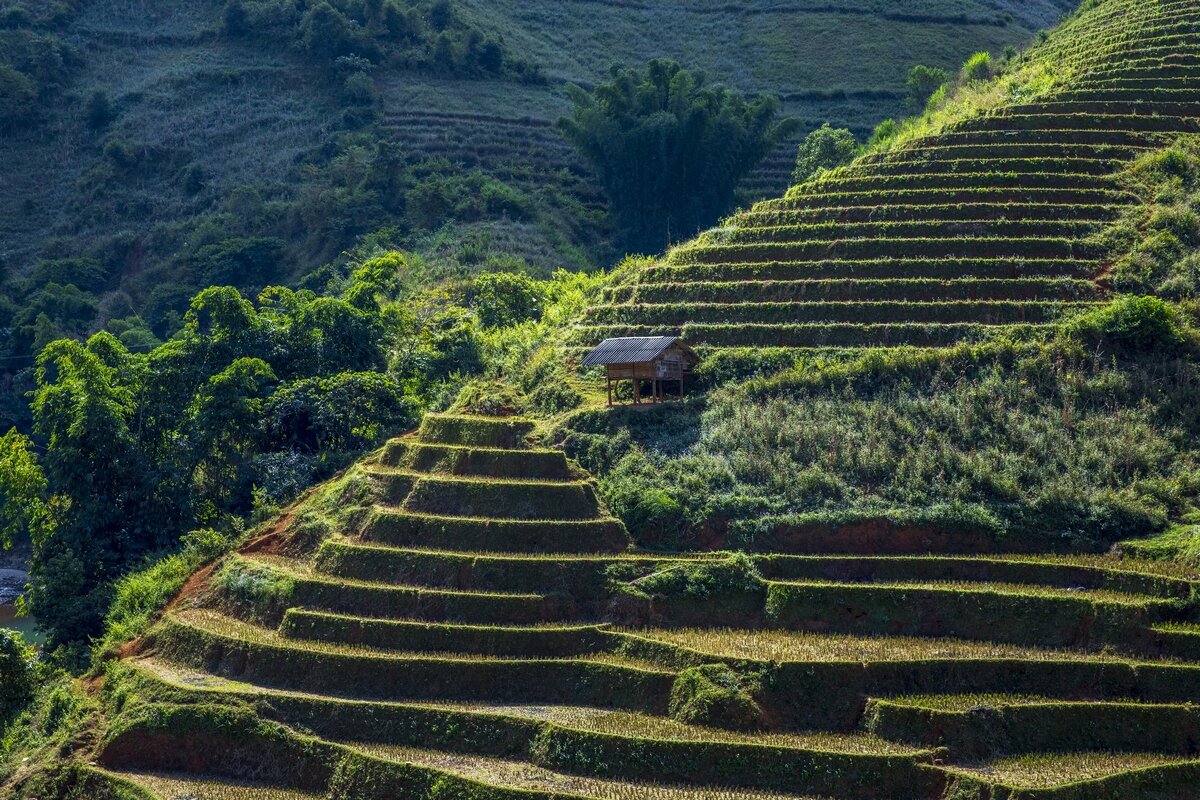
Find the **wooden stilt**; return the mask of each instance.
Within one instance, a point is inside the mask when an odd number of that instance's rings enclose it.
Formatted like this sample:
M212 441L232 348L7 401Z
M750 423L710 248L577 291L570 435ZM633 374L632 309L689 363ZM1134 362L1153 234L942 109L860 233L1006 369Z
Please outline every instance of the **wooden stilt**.
M612 407L613 403L612 381L610 377L606 381L607 384L608 406Z

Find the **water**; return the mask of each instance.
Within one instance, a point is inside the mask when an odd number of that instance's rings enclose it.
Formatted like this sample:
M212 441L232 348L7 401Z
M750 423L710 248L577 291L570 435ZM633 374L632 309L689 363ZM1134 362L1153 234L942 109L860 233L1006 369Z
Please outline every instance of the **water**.
M8 569L0 569L0 627L18 631L31 643L41 644L44 638L36 630L36 620L31 617L17 617L14 602L20 596L28 579L28 575L24 571Z

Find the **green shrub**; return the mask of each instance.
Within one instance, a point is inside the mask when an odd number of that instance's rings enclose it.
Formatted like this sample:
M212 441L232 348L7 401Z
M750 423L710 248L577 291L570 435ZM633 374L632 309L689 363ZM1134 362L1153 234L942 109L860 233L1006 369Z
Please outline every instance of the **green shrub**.
M913 67L908 73L905 84L907 95L905 100L907 109L910 114L916 114L924 110L931 99L938 91L950 81L951 76L947 71L940 68L933 68L920 64Z
M762 592L763 585L762 578L755 563L745 553L737 553L721 560L678 564L652 574L635 582L638 589L651 596L665 596L704 600L712 597Z
M8 66L0 64L0 126L11 127L27 122L32 118L36 106L37 92L35 83L26 75Z
M1102 343L1139 350L1178 347L1186 340L1176 310L1159 298L1125 296L1105 305L1072 318L1065 327L1066 334L1089 343Z
M530 320L540 320L545 299L544 291L540 283L524 273L497 272L480 275L473 281L468 298L469 303L479 316L481 322L486 328L506 327Z
M684 723L740 730L756 730L762 728L763 714L755 695L762 689L756 680L748 679L723 663L689 668L680 673L673 684L670 698L669 713L672 718Z
M188 579L199 567L223 554L232 544L231 540L215 530L198 530L187 534L181 539L182 551L149 563L146 568L127 575L117 581L114 590L114 598L105 618L103 637L95 647L95 652L102 655L110 653L118 646L143 634L166 605L182 588Z
M33 695L36 683L35 678L37 658L35 649L26 643L20 633L8 629L0 628L0 730L3 730L3 723L12 717Z
M993 63L990 53L986 51L980 51L972 55L965 63L962 69L962 76L964 81L969 82L989 80L993 75Z
M792 178L794 184L804 183L823 172L849 163L859 151L859 145L853 133L847 129L834 129L826 123L808 135L798 150L796 164Z
M214 581L214 586L239 610L261 620L273 620L284 612L296 589L295 582L285 574L238 559L231 561L219 572Z

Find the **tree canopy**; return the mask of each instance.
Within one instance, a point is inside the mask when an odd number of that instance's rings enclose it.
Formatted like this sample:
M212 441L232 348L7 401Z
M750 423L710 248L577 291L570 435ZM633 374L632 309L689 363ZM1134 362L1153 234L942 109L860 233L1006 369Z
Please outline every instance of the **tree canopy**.
M613 207L628 249L652 252L714 224L733 205L737 183L798 125L792 118L779 119L779 99L760 95L749 98L728 88L707 84L702 74L690 72L671 60L653 60L644 69L614 68L609 81L588 92L576 86L567 87L575 108L558 122L559 130L597 172Z

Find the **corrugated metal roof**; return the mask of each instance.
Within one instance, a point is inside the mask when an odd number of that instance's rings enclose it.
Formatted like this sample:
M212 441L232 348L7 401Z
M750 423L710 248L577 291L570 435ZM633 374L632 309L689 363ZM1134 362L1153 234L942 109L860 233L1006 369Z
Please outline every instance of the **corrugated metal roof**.
M587 354L582 363L583 366L642 363L652 361L679 338L672 336L661 336L659 337L628 337L607 339Z

